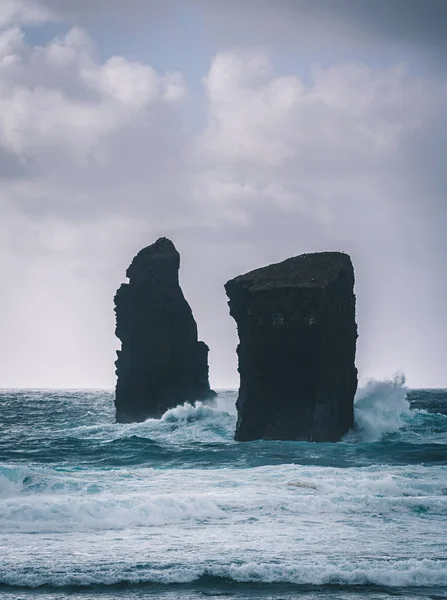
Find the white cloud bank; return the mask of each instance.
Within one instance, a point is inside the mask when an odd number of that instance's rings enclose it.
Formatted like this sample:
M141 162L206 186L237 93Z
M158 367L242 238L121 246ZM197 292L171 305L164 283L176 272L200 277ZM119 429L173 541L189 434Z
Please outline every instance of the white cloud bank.
M224 51L213 57L203 80L204 99L197 98L180 73L160 73L146 63L117 56L102 60L87 33L76 27L44 46L28 45L20 24L50 17L30 4L10 4L23 12L0 11L0 151L0 272L4 283L0 303L0 386L113 386L114 336L113 296L135 251L162 235L173 237L183 257L182 281L198 322L202 337L210 346L213 385L236 384L235 329L227 311L223 285L226 279L248 269L306 251L339 248L351 253L356 267L360 333L359 364L362 375L383 376L404 368L412 385L447 385L444 369L447 347L438 323L445 323L446 284L438 276L445 257L438 257L440 201L431 170L417 159L422 143L430 153L430 143L441 143L446 112L446 81L441 77L416 77L404 64L382 69L354 61L311 69L310 78L298 73L278 75L265 53L242 50ZM205 102L203 125L190 130L190 111L200 100ZM427 144L427 134L434 129L439 133Z

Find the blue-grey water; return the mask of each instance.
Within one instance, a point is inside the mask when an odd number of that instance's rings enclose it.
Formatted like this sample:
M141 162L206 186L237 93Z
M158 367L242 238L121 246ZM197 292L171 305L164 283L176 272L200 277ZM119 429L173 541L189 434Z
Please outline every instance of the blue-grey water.
M339 444L261 441L246 443L233 442L236 391L221 391L215 405L180 406L167 412L162 419L127 425L114 424L113 395L110 391L8 390L0 391L0 597L4 600L38 598L42 600L152 598L191 600L200 598L267 599L399 599L447 598L447 390L421 390L408 393L399 377L395 381L370 383L359 391L356 401L356 428Z

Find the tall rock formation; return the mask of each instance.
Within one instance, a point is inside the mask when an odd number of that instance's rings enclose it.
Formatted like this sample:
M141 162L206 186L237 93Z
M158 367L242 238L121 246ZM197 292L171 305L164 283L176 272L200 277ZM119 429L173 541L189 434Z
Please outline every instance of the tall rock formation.
M236 439L242 442L261 438L268 439L323 441L336 442L353 426L353 401L357 386L357 371L355 365L357 330L355 319L354 272L350 256L335 251L302 255L247 273L229 281L225 286L229 301L230 312L237 324L240 342L238 348L240 386L237 404L238 415Z
M121 285L115 296L116 334L121 341L121 350L117 352L116 370L117 380L115 401L117 422L127 422L142 421L150 417L158 418L169 408L186 401L204 400L215 395L210 389L208 377L208 346L203 342L198 341L197 325L179 284L180 256L172 242L166 238L160 238L153 244L141 250L135 257L126 272L129 282Z

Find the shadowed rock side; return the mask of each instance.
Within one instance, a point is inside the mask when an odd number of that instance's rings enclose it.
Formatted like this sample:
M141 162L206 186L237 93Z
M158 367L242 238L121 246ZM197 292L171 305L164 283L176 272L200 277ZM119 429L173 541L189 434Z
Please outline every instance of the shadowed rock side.
M325 252L298 256L251 272L229 281L225 286L229 301L230 312L237 324L240 342L237 349L239 362L240 386L237 404L238 418L235 438L241 442L260 438L269 439L322 441L338 441L353 425L353 401L357 386L357 371L355 365L357 330L355 319L354 273L350 256L337 252Z
M198 340L197 326L190 307L185 299L179 284L180 256L172 242L166 238L160 238L153 244L143 249L136 255L126 273L130 283L120 285L115 297L116 333L122 344L116 363L117 383L115 401L117 422L127 422L142 421L150 417L159 418L166 410L186 401L204 400L215 395L210 389L208 375L208 346Z

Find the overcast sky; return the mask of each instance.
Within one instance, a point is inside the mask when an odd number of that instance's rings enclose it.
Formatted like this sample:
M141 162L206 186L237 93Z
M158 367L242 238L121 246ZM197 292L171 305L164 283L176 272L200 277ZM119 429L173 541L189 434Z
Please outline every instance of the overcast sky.
M231 276L311 250L344 250L350 254L355 266L359 331L358 362L361 378L385 378L402 369L411 387L447 386L447 166L447 2L443 0L69 0L0 0L0 269L3 283L0 298L0 387L113 387L115 351L113 297L135 252L164 234L172 239L181 253L181 283L196 318L201 338L210 346L211 385L237 387L236 329L228 313L223 285Z

